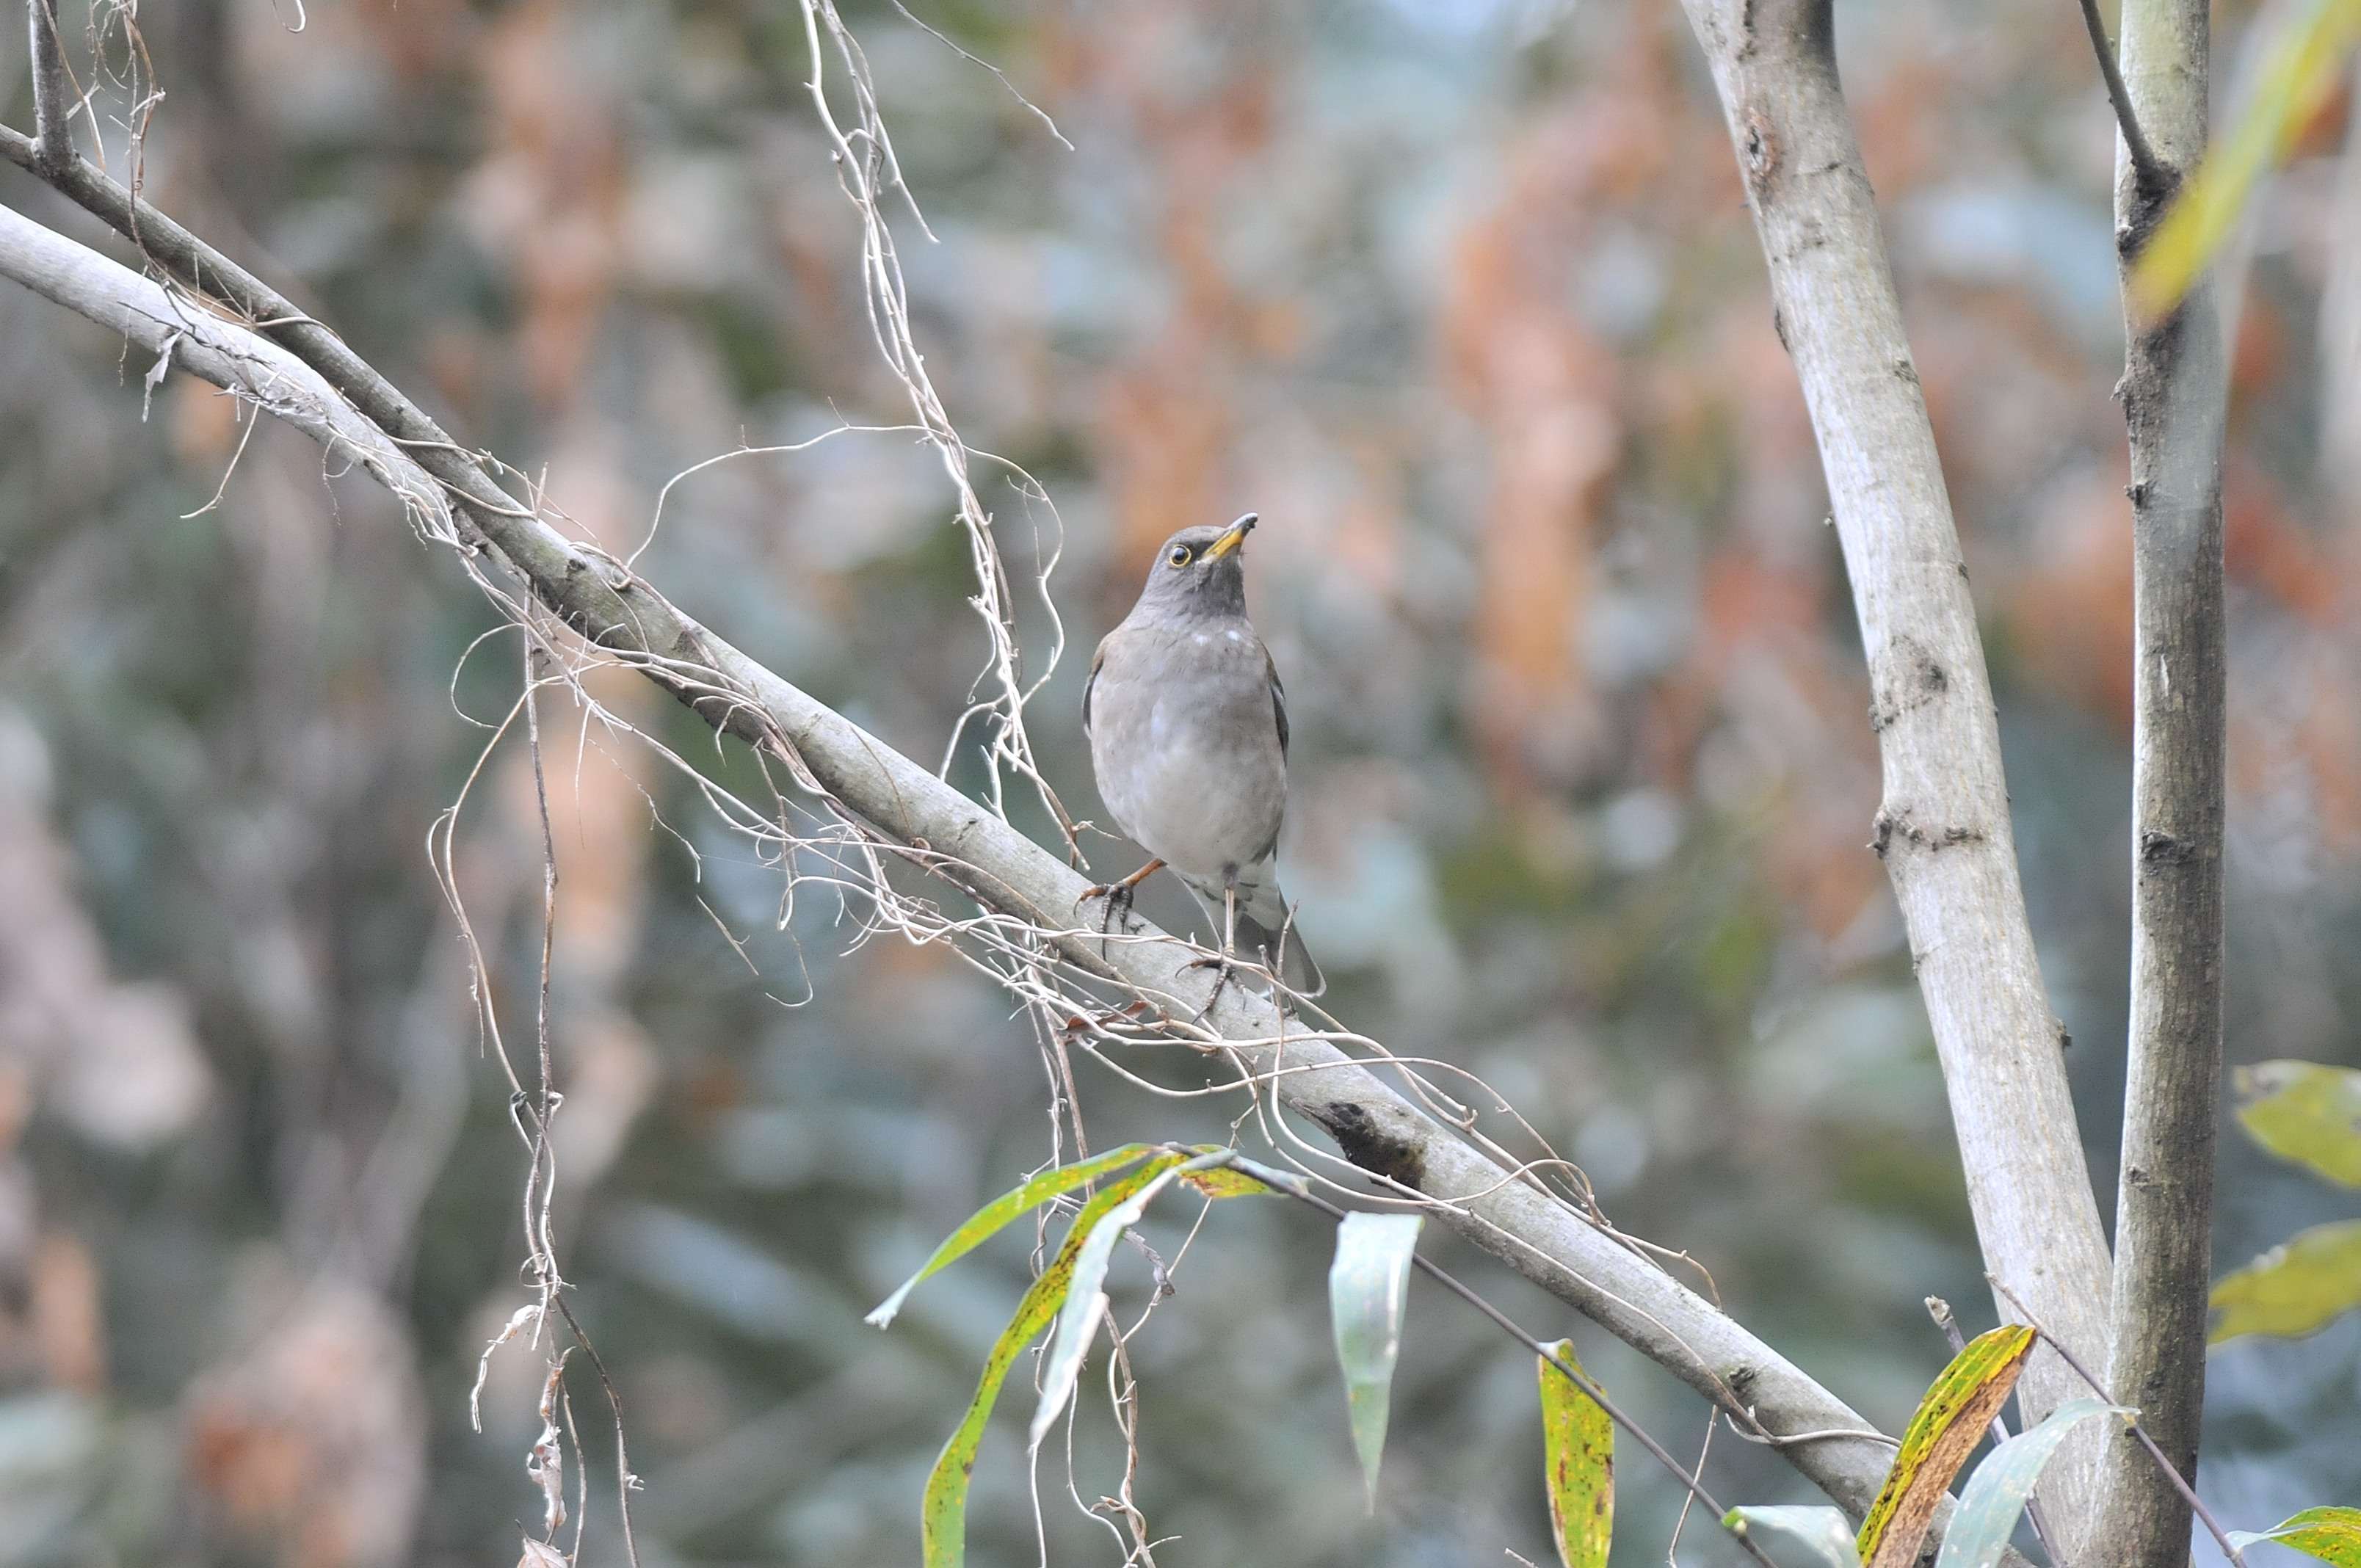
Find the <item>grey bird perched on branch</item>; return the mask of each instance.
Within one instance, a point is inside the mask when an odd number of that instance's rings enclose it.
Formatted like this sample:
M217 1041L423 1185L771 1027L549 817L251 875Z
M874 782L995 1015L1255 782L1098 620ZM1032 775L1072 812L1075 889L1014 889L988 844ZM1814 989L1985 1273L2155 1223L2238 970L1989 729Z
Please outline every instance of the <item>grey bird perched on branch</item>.
M1258 519L1249 512L1225 529L1206 526L1182 530L1160 547L1135 609L1098 647L1082 703L1099 791L1118 826L1153 858L1131 876L1092 891L1107 898L1110 921L1144 879L1164 865L1173 870L1221 927L1225 978L1228 954L1257 956L1288 983L1309 995L1324 989L1324 979L1293 928L1273 862L1285 806L1289 724L1284 694L1272 658L1248 620L1244 598L1242 545Z

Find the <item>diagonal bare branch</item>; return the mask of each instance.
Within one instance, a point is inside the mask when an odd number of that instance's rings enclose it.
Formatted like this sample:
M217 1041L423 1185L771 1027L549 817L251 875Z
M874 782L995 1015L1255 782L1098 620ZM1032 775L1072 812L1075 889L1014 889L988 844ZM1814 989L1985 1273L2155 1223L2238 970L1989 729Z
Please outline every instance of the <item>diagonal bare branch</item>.
M620 564L575 545L475 471L456 504L473 528L453 522L441 475L466 458L447 439L418 446L393 440L348 406L328 378L289 351L232 323L193 313L161 287L18 215L0 208L0 272L154 353L170 344L179 367L267 407L389 485L433 534L464 548L496 550L537 597L609 657L641 670L715 725L778 756L831 806L865 824L886 850L1026 925L1027 935L1073 970L1104 976L1170 1018L1187 1018L1210 999L1213 980L1191 965L1200 949L1146 926L1104 940L1082 876L997 816L703 628ZM1769 1435L1834 1433L1777 1444L1785 1458L1841 1506L1859 1515L1882 1484L1891 1449L1858 1433L1870 1423L1751 1332L1579 1211L1448 1130L1340 1046L1358 1037L1307 1031L1244 986L1229 985L1200 1031L1162 1023L1160 1038L1188 1040L1249 1077L1270 1104L1316 1124L1385 1196L1424 1207L1453 1230L1641 1350L1751 1430ZM303 342L334 364L350 353L323 329L305 324ZM383 381L356 361L343 368L346 384L366 389ZM161 214L123 208L144 234L161 233ZM179 253L192 263L207 253L189 239Z

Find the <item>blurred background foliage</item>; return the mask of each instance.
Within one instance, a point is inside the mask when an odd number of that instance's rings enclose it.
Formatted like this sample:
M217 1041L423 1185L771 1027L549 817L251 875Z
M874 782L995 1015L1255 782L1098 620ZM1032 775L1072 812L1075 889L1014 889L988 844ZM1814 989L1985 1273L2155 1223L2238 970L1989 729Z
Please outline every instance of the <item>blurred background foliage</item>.
M1885 877L1865 846L1878 784L1867 691L1811 434L1780 345L1719 115L1676 6L1637 0L913 5L1053 115L1071 150L1001 82L876 2L850 6L937 244L904 222L905 262L929 365L962 433L1029 467L1058 508L989 490L1014 563L1054 543L1067 647L1032 732L1067 799L1093 806L1073 701L1090 643L1122 614L1164 533L1258 509L1250 593L1291 698L1295 790L1284 860L1334 1003L1396 1048L1479 1072L1579 1163L1623 1228L1689 1250L1745 1322L1890 1431L1948 1349L1920 1306L1938 1293L1989 1321L1929 1038ZM168 380L143 422L121 345L19 291L0 291L0 1561L294 1567L502 1561L541 1507L523 1473L540 1374L527 1354L496 1360L483 1432L467 1420L482 1345L527 1298L506 1081L477 1040L464 953L423 849L515 695L513 639L368 487L284 431L243 426L210 389ZM892 1563L915 1557L919 1484L1027 1275L1009 1237L928 1285L888 1336L860 1315L974 1205L1049 1154L1048 1087L1036 1045L972 972L936 951L873 942L815 895L779 930L777 881L642 751L544 710L560 876L560 1246L629 1415L648 1563ZM687 465L903 413L870 336L795 7L774 0L161 0L138 16L167 97L146 150L148 194L282 286L619 553L646 535L658 487ZM1984 619L2033 914L2103 1193L2112 1198L2126 948L2129 577L2110 214L2112 127L2071 5L1845 0L1839 37ZM2361 164L2333 95L2227 263L2241 283L2226 461L2232 601L2229 1057L2361 1060ZM1135 1351L1144 1422L1138 1497L1174 1563L1415 1564L1548 1558L1531 1362L1414 1286L1382 1498L1366 1519L1327 1337L1326 1240L1298 1213L1224 1204ZM684 606L921 758L939 754L984 652L933 458L904 435L844 434L796 456L740 458L676 488L643 569ZM2247 1528L2361 1492L2361 1329L2350 1317L2301 1344L2249 1338L2213 1356L2203 1486ZM531 772L521 746L492 753L454 830L461 883L513 1038L527 1037L541 881ZM2225 1137L2216 1252L2224 1271L2351 1197ZM1585 1359L1668 1443L1694 1449L1703 1408L1667 1378L1490 1266L1458 1259L1544 1338L1571 1332ZM1017 1415L987 1438L974 1500L973 1561L1038 1557ZM1224 1136L1225 1102L1161 1100L1099 1074L1082 1082L1093 1140ZM1679 1494L1636 1459L1622 1467L1617 1562L1653 1561ZM594 1382L577 1381L591 1470L588 1561L620 1562L610 1447ZM1785 1467L1725 1435L1714 1484L1732 1500L1803 1500ZM697 720L626 678L599 686L615 710L721 767ZM1041 1473L1053 1561L1117 1562L1114 1541ZM1115 1488L1119 1456L1102 1393L1086 1406L1076 1460L1084 1501ZM80 236L94 230L13 170L0 198ZM2255 7L2220 7L2226 60L2259 30ZM29 119L22 67L0 81L0 116ZM1038 669L1058 630L1036 611L1023 630ZM1119 1309L1146 1288L1136 1255L1113 1277ZM1202 1081L1185 1058L1141 1069L1174 1087ZM1088 839L1094 866L1128 869L1129 850Z

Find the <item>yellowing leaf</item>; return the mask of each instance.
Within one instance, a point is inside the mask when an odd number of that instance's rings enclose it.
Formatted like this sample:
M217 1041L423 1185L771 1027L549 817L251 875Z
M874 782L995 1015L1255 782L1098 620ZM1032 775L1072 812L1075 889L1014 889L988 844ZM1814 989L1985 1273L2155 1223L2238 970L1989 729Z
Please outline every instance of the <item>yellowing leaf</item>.
M2034 1331L2025 1325L2006 1324L1977 1337L1963 1347L1930 1387L1905 1431L1892 1470L1863 1522L1857 1542L1860 1560L1870 1568L1896 1568L1915 1562L1938 1508L1952 1479L1983 1435L2012 1390L2035 1342Z
M2212 261L2266 173L2284 160L2301 132L2328 100L2345 58L2361 37L2361 0L2313 0L2307 10L2291 20L2269 57L2253 97L2179 194L2136 263L2130 291L2137 312L2150 320L2172 310Z
M2215 1344L2249 1333L2298 1338L2317 1332L2344 1312L2361 1306L2361 1221L2347 1221L2310 1228L2219 1281L2212 1291L2211 1305L2217 1316L2209 1338Z
M2296 1060L2271 1060L2235 1069L2233 1079L2239 1120L2255 1141L2273 1155L2305 1166L2345 1186L2361 1187L2361 1071Z
M1069 1295L1079 1253L1101 1220L1162 1173L1189 1157L1180 1152L1165 1152L1109 1184L1088 1201L1074 1221L1055 1257L1030 1287L989 1354L976 1390L961 1423L946 1444L927 1483L922 1507L922 1543L924 1568L959 1568L964 1560L965 1503L983 1431L1007 1374L1018 1356L1049 1324Z
M1147 1144L1132 1144L1090 1158L1038 1173L980 1210L949 1236L921 1267L864 1320L882 1330L891 1322L913 1288L983 1242L1010 1222L1045 1201L1140 1159L1150 1151Z
M1234 1169L1216 1168L1186 1173L1180 1178L1185 1184L1209 1199L1222 1199L1265 1194L1271 1190L1267 1185L1254 1178Z
M2301 1511L2266 1532L2230 1531L2229 1540L2241 1550L2255 1543L2267 1541L2290 1548L2341 1568L2361 1568L2361 1509L2344 1507L2320 1507Z
M1563 1568L1607 1568L1613 1514L1613 1424L1603 1407L1543 1357L1538 1360L1540 1397L1543 1426L1545 1474L1555 1545ZM1557 1359L1579 1370L1572 1340L1563 1340L1549 1348Z

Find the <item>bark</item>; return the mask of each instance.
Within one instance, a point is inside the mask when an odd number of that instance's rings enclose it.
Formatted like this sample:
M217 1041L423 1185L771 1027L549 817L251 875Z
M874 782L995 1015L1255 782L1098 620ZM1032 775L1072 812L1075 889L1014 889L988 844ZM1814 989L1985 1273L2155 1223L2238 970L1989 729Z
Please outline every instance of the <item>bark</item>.
M1793 359L1814 424L1868 661L1884 784L1871 846L1883 858L1903 915L1946 1082L1979 1238L1989 1270L2015 1288L2044 1325L2091 1361L2104 1355L2109 1261L2061 1058L2062 1031L2047 1001L2024 905L1989 680L1959 543L1865 170L1837 73L1828 0L1683 0L1719 88L1771 277L1774 323ZM2074 1524L2087 1519L2101 1433L2072 1441L2045 1475L2042 1488L2075 1561ZM2037 1353L2019 1387L2028 1422L2083 1390L2069 1367L2047 1350Z
M2134 865L2130 1015L2108 1383L2115 1397L2136 1406L2158 1450L2186 1476L2194 1477L2202 1409L2215 1135L2222 1050L2224 619L2220 449L2224 378L2220 328L2210 286L2201 286L2171 316L2153 323L2127 317L2127 360L2120 390L2129 435L2135 592ZM2209 25L2206 0L2126 0L2120 60L2131 112L2163 168L2145 179L2118 142L2117 235L2126 276L2178 181L2202 157L2208 132ZM2129 1435L2113 1436L2105 1453L2093 1535L2125 1568L2164 1568L2187 1562L2191 1514L2186 1502Z
M70 132L71 90L54 0L27 0L32 85L38 137L37 158L45 176L60 170L74 159Z
M437 509L455 486L461 539L497 553L540 599L593 643L643 672L719 729L793 758L835 805L991 907L1034 923L1069 960L1111 976L1186 1015L1209 998L1213 977L1186 968L1201 950L1156 932L1102 949L1082 876L1004 820L703 628L618 564L581 549L509 497L455 444L397 444L380 426L426 418L334 336L142 203L137 209L97 171L80 166L92 209L148 239L152 254L203 275L302 346L295 352L234 323L192 313L152 281L0 207L0 272L154 354L170 347L177 367L258 400L416 503ZM1379 1182L1432 1201L1436 1219L1646 1354L1711 1400L1781 1433L1869 1431L1869 1422L1724 1313L1554 1198L1519 1181L1331 1044L1289 1036L1268 1002L1233 984L1209 1019L1249 1071L1272 1073L1279 1102L1323 1128L1348 1158ZM1893 1450L1870 1439L1835 1435L1780 1445L1782 1455L1857 1519L1873 1499ZM0 153L29 159L28 140L0 130Z

